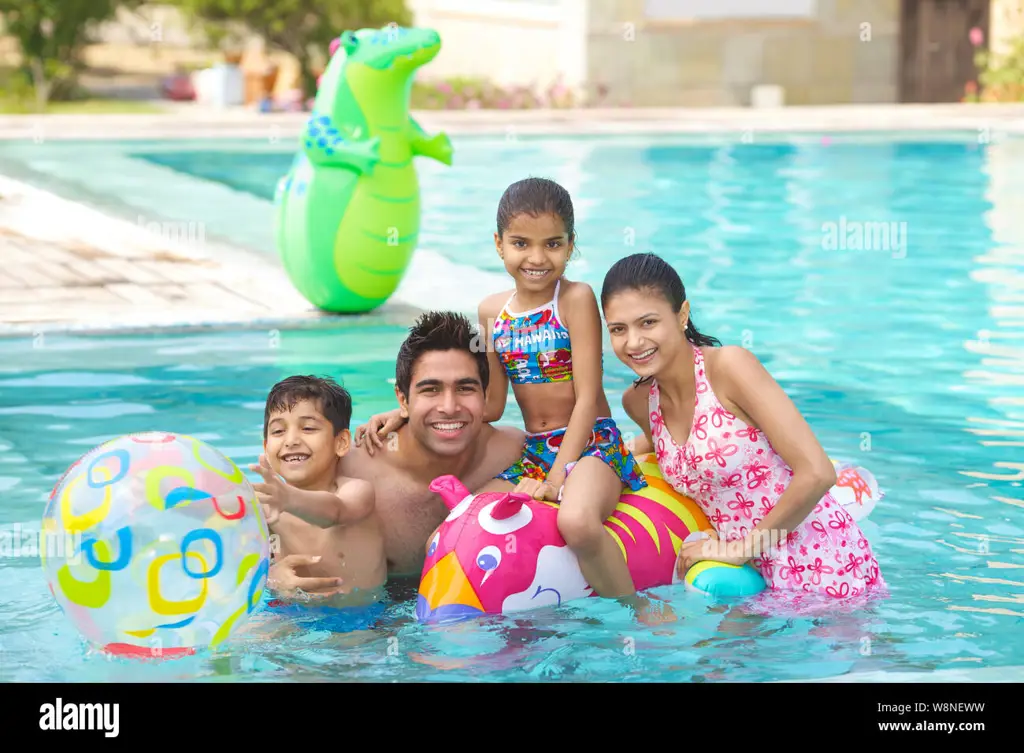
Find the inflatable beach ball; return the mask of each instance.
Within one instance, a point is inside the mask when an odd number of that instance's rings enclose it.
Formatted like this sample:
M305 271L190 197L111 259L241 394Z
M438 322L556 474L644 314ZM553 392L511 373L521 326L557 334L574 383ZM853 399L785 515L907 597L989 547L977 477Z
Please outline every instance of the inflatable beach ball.
M146 432L117 438L92 450L70 467L54 488L42 519L41 561L51 592L63 612L90 643L112 654L161 657L189 654L201 648L215 647L235 632L260 603L269 571L270 537L256 494L240 468L213 447L190 436Z

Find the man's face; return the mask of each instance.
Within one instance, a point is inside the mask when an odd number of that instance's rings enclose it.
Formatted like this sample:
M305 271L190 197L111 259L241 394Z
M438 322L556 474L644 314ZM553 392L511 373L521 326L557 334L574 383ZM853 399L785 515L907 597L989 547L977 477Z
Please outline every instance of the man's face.
M427 352L418 359L413 368L408 401L398 391L398 400L408 416L408 427L417 441L432 453L448 456L464 454L479 434L485 409L485 394L476 362L470 354L459 350Z

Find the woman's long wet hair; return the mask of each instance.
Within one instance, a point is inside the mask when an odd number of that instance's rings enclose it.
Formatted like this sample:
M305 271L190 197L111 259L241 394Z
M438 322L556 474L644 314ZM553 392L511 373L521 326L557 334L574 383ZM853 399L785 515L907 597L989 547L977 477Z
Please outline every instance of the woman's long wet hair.
M660 257L652 253L638 253L623 258L611 266L604 279L601 295L602 309L606 308L609 300L617 294L628 290L649 291L661 296L669 303L674 313L678 314L686 300L684 284L674 268ZM694 326L692 315L688 319L684 335L691 345L709 347L721 346L721 342L716 338L702 333ZM640 384L650 377L635 380L634 384Z

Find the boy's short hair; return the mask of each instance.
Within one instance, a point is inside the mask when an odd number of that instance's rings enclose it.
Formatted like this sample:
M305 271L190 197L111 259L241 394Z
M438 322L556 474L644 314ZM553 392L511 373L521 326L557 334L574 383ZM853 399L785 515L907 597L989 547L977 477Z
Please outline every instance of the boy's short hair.
M414 366L417 360L428 351L462 350L472 356L476 362L482 387L486 391L489 380L489 365L485 348L479 344L480 337L469 319L460 313L449 311L427 311L419 317L402 344L396 357L396 387L408 400Z
M316 403L319 410L332 425L335 436L344 430L349 429L352 413L352 400L349 392L329 377L318 377L310 375L296 375L285 378L273 386L267 398L264 419L264 440L266 440L271 416L277 412L290 410L299 402L307 399Z

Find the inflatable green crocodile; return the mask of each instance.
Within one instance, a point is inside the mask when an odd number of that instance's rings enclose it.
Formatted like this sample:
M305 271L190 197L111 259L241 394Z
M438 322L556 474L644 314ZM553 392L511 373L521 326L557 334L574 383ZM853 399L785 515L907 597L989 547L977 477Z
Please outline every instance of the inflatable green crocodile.
M312 304L324 310L342 313L364 313L384 303L398 287L418 242L420 217L419 184L412 157L425 156L452 165L452 146L446 134L428 136L409 114L409 101L414 73L437 55L442 45L437 31L391 27L345 32L325 71L302 139L303 143L288 173L279 181L275 194L275 236L285 270L300 293Z

